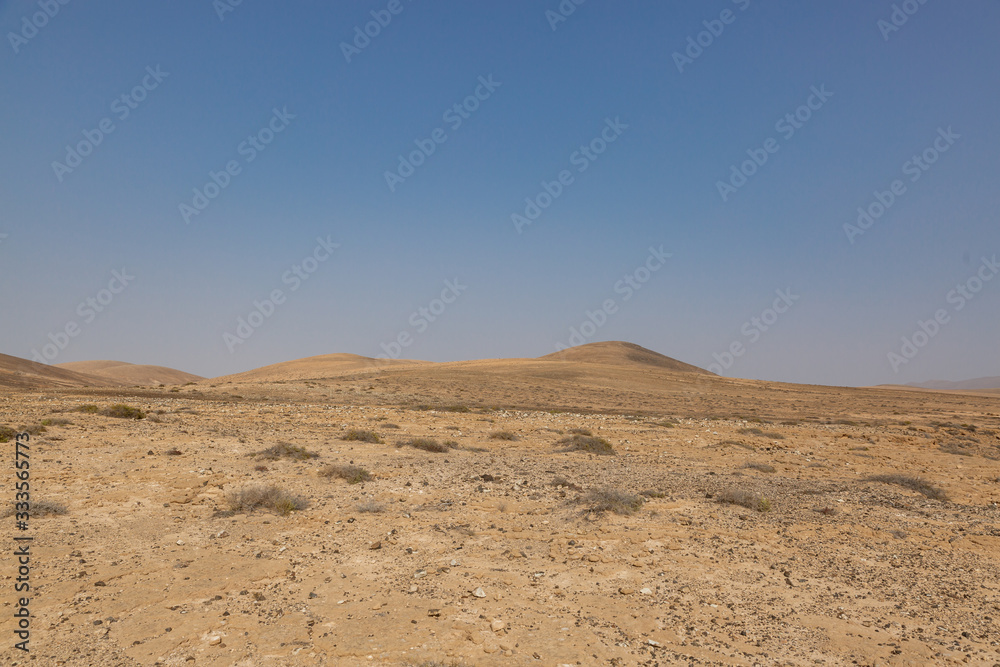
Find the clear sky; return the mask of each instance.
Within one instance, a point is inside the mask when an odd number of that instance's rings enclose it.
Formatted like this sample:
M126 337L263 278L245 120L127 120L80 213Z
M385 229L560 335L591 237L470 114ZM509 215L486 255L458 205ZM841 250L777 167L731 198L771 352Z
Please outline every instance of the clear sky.
M0 0L0 268L0 352L57 363L97 358L159 364L212 376L332 351L434 360L539 356L574 343L624 339L726 375L819 384L861 385L1000 375L1000 281L990 260L1000 254L1000 2L981 0L794 2L790 0L454 2L423 0L334 2L202 0L162 3Z

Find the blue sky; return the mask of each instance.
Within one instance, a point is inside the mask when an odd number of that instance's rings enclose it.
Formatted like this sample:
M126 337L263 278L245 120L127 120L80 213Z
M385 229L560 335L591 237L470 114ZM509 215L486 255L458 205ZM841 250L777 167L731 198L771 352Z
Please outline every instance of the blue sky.
M572 341L626 340L732 376L821 384L858 385L1000 375L1000 280L982 282L968 300L951 291L993 271L981 262L1000 253L999 3L971 1L801 3L763 0L611 3L588 0L557 21L560 2L457 3L411 0L340 3L185 2L151 4L0 1L0 90L0 235L0 352L52 362L107 358L168 365L210 377L310 355L339 352L436 360L540 356ZM860 207L879 212L877 192L889 206L867 229L848 233ZM424 146L411 173L399 161ZM934 164L909 163L927 150ZM752 175L730 182L734 166ZM77 163L67 151L90 152Z

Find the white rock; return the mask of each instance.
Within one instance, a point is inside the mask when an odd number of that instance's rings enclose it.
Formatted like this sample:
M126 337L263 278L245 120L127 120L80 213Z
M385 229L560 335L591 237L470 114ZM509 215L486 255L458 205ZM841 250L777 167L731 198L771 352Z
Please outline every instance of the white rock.
M482 587L477 587L472 593L475 597L480 598L485 598L486 594Z

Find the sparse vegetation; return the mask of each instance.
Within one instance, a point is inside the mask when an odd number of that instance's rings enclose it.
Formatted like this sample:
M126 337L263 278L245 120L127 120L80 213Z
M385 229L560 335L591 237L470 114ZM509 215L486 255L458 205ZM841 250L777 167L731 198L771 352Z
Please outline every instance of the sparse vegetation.
M931 499L944 501L948 499L947 494L941 489L918 477L900 474L885 474L871 477L865 481L897 485L918 492Z
M47 430L45 426L41 424L35 424L33 425L20 427L19 432L27 433L33 436L39 435L46 432Z
M651 489L640 491L640 495L649 498L665 498L666 494L660 491Z
M593 435L591 430L586 428L572 428L567 430L567 433L576 435L591 436Z
M752 435L777 440L784 439L783 435L777 432L771 431L764 431L759 428L754 427L752 428L746 428L740 429L739 433L748 435Z
M605 439L598 437L582 435L577 434L560 440L556 445L562 445L565 451L582 451L602 455L615 455L616 453L612 445Z
M741 441L732 439L728 439L719 442L718 445L721 447L731 446L735 446L752 451L756 451L756 449L751 445Z
M117 418L139 420L145 418L146 414L140 409L129 406L125 404L115 404L100 411L99 414L104 416Z
M326 477L334 477L345 480L350 484L356 484L372 480L372 476L368 471L361 467L353 465L330 465L320 470L320 475Z
M270 460L278 460L284 458L289 458L295 460L305 460L318 458L319 454L307 450L303 447L286 442L280 442L268 448L251 455L261 459Z
M748 462L741 466L745 469L752 469L761 472L768 473L772 473L776 472L776 468L768 464L756 462Z
M374 431L367 430L350 429L339 439L347 441L357 441L376 444L382 444L383 440Z
M394 429L399 429L401 428L398 424L394 423L386 423L381 425L383 428Z
M605 488L591 491L582 498L581 502L587 504L590 511L598 513L611 512L621 515L631 515L640 509L646 500L641 496L614 489Z
M307 502L304 498L292 494L274 485L261 485L248 485L228 493L226 499L230 508L234 512L251 512L257 509L263 508L272 510L282 515L287 515L293 511L302 510L307 506Z
M715 497L720 503L737 505L760 512L767 512L771 510L771 502L766 498L754 493L743 490L730 488L724 490Z
M458 446L455 441L447 441L442 443L432 438L414 438L406 441L401 441L396 444L396 448L410 447L433 453L443 453Z
M16 438L17 431L9 427L4 426L0 426L0 443L6 443Z
M165 452L166 455L177 456L181 455L184 453L182 451L175 447L170 449Z
M71 425L73 421L63 418L49 418L41 421L40 424L45 427L52 426L62 426Z
M32 518L49 515L65 515L68 511L66 505L61 503L44 500L30 500L29 516ZM0 518L6 518L15 515L19 510L16 509L16 505L10 505L3 513Z
M489 434L489 438L494 440L513 441L519 440L518 439L517 435L512 432L504 430L505 431L495 431Z
M386 507L383 505L374 501L367 501L357 505L357 511L360 513L381 513L385 511Z
M87 414L97 414L100 410L98 406L93 404L84 404L77 407L75 411Z

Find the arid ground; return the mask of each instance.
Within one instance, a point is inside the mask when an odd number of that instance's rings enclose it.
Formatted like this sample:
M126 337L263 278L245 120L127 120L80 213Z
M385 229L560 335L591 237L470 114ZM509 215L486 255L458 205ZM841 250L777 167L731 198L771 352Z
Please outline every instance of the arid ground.
M45 373L27 365L0 373L0 426L32 432L31 652L14 650L14 558L1 559L3 664L104 666L161 665L867 665L1000 664L1000 394L802 386L720 378L610 343L559 358L379 365L358 356L332 355L189 384L131 386L121 368L101 386L84 366ZM13 502L13 442L5 446L4 504ZM14 517L0 519L5 554L13 551Z

